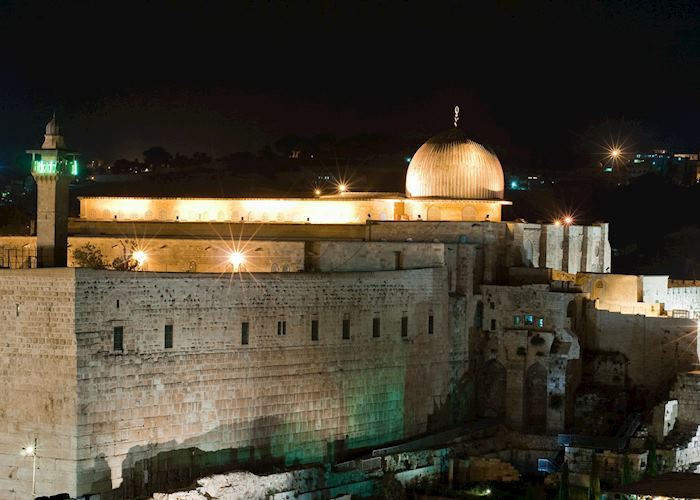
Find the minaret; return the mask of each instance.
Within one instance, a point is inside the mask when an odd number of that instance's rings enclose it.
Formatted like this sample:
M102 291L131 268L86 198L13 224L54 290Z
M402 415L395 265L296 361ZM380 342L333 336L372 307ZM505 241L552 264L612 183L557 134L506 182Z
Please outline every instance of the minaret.
M32 173L37 185L37 267L67 267L67 248L68 208L69 202L68 189L73 176L77 175L77 153L67 150L64 139L54 113L53 117L46 127L44 141L40 149L27 151L32 157Z

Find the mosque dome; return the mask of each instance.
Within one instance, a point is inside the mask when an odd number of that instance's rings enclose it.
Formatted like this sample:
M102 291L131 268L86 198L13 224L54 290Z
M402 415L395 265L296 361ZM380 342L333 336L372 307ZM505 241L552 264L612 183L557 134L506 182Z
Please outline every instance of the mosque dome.
M466 138L461 130L455 127L428 140L416 151L409 164L406 176L406 196L411 197L426 197L487 200L503 198L504 184L504 175L500 162L495 154L478 143Z

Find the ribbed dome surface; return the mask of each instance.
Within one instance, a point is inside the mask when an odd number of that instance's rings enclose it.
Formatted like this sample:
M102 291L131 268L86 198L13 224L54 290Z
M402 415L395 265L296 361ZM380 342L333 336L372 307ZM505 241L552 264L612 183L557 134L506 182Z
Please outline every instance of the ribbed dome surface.
M411 159L406 176L406 195L410 197L430 197L486 200L503 198L504 176L501 165L496 155L477 143L466 138L459 128L454 128L430 139L419 148Z

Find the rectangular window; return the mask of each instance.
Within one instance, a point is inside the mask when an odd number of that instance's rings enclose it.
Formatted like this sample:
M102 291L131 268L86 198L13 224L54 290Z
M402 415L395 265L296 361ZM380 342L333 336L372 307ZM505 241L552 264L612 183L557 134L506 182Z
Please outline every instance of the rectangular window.
M429 315L428 320L428 334L432 335L434 332L434 317L433 315Z
M407 337L408 335L408 318L404 316L404 317L401 318L401 337Z
M537 327L540 328L544 328L544 318L540 317L538 317L537 320Z
M534 322L534 318L533 315L525 315L525 325L530 326L532 326Z
M496 329L496 321L495 319L491 319L490 324L490 329L491 331L495 331Z
M286 321L278 321L277 324L277 335L279 336L286 335Z
M379 338L380 336L380 318L373 318L373 338Z
M164 334L164 346L166 349L174 347L173 346L173 325L165 325Z
M248 345L249 343L249 322L242 322L241 327L241 345Z
M513 317L513 325L515 326L519 326L521 323L521 316L519 315L517 315Z
M319 339L319 329L318 320L312 320L311 325L311 337L312 341L318 341Z
M115 326L113 329L113 351L123 351L123 326Z
M350 337L350 320L348 319L344 319L342 325L342 339L346 340L351 338Z

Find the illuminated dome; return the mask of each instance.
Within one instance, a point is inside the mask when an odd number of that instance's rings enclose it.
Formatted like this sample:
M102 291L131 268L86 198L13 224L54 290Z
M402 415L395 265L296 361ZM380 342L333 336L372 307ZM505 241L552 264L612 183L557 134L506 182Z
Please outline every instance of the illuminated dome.
M411 197L427 197L486 200L503 198L504 176L500 162L495 154L479 144L466 138L460 129L454 128L430 139L419 148L411 159L406 176L406 196Z

